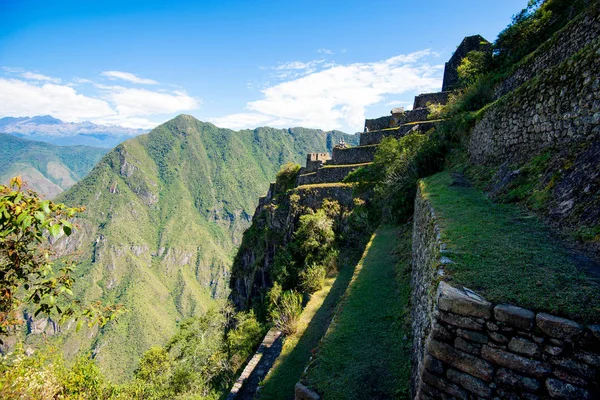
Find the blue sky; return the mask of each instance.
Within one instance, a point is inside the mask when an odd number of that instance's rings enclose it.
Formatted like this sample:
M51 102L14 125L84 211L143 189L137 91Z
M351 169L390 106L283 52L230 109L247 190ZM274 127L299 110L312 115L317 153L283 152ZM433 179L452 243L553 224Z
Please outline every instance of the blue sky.
M362 130L363 120L389 114L391 107L411 105L415 93L440 90L443 65L464 36L480 34L491 41L510 22L511 16L526 5L527 0L401 1L315 1L311 0L181 1L56 1L0 0L0 117L49 114L66 121L84 121L150 128L180 113L190 114L202 120L233 129L267 126L285 127L300 126L353 132Z

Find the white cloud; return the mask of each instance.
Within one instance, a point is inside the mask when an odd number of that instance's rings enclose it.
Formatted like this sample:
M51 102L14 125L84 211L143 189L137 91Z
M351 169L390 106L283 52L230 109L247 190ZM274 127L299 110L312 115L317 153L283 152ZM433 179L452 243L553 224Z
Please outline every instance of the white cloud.
M57 78L53 78L42 74L26 71L20 74L23 78L29 80L46 81L54 83L60 83L61 80Z
M329 55L333 55L334 53L334 52L328 49L327 49L321 48L323 49L318 49L317 52L320 53Z
M397 96L414 92L427 92L437 90L441 85L441 76L442 66L433 66L422 62L423 58L434 55L430 51L426 50L405 55L401 55L377 62L342 65L335 65L320 71L266 88L261 99L247 103L248 113L236 114L213 119L214 124L232 128L251 127L261 124L280 127L291 126L302 126L326 129L346 129L361 130L365 117L366 108L381 103L390 95Z
M135 128L151 128L157 125L156 120L162 119L167 115L194 110L200 107L201 101L180 90L171 91L160 88L153 91L145 89L97 84L87 79L75 78L72 83L62 84L55 84L56 79L40 74L27 72L21 69L13 70L3 69L10 75L17 75L25 79L0 77L0 117L11 116L16 117L42 115L48 114L65 121L76 122L87 120L101 124L109 124ZM76 86L82 83L93 84L85 86L85 95Z
M104 90L104 97L115 104L116 109L119 115L124 118L139 116L145 116L155 114L166 114L192 110L200 108L201 101L188 95L184 91L164 92L150 91L145 89L129 88L118 86L108 86L96 85Z
M114 114L114 111L106 101L77 93L72 87L47 83L42 84L13 79L0 78L0 110L2 110L2 116L13 116L17 117L24 116L44 115L48 114L60 119L75 121L104 117Z
M88 79L82 78L76 78L72 80L74 81L73 82L77 84L92 84L93 82L93 81Z
M157 81L149 79L141 78L131 73L119 71L105 71L100 74L105 76L112 80L122 80L138 84L154 85L159 83Z
M271 69L277 71L274 76L279 80L292 79L296 78L316 72L319 67L322 67L322 64L327 60L321 59L323 60L314 60L306 62L296 61L291 62L281 63Z
M325 62L325 60L315 60L307 62L302 62L298 61L290 62L280 64L275 67L273 67L273 69L278 70L299 70L308 69L312 68L321 63Z

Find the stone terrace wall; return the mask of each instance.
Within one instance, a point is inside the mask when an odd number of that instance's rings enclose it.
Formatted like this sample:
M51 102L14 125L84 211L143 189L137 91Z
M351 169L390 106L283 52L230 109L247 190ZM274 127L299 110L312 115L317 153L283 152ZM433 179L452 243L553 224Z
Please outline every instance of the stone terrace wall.
M428 121L417 124L402 125L396 129L392 129L380 131L366 132L360 134L360 146L364 146L368 145L379 144L384 137L393 136L391 137L399 138L404 136L412 131L417 131L424 133L435 126L435 122L426 122Z
M532 54L525 59L521 65L506 79L495 89L496 99L517 88L524 83L539 74L546 69L564 61L597 39L600 35L600 7L596 5L591 7L572 21L552 38L545 43Z
M435 279L438 275L443 274L441 255L444 249L441 242L440 232L435 222L435 215L430 203L425 200L419 188L415 201L412 260L412 271L411 282L413 303L411 310L413 344L412 359L411 388L412 394L417 392L417 383L422 373L425 350L425 339L429 336L432 325L431 321L434 307Z
M342 148L334 148L332 152L332 159L325 163L329 165L333 164L335 165L346 164L358 164L372 162L374 157L377 146L356 146L358 147Z
M412 122L426 121L429 111L427 108L416 108L418 109L408 110L402 113L394 114L391 116L386 116L375 119L369 119L365 120L365 132L367 132L385 129L396 127L400 125ZM432 94L437 96L437 93ZM427 96L426 94L421 96Z
M600 78L597 72L600 67L600 38L563 63L548 70L543 74L529 81L516 90L506 95L490 106L481 119L472 130L469 145L469 152L473 162L490 164L503 162L510 159L524 159L536 154L547 148L558 148L566 144L572 144L597 137L600 133Z
M391 116L385 116L375 119L366 119L365 122L365 127L364 132L370 131L390 128L391 126Z
M419 191L415 205L412 282L414 293L413 328L413 393L416 399L447 398L470 399L490 398L523 399L555 398L560 399L592 399L600 397L600 325L583 326L573 321L507 304L494 305L467 288L456 288L442 280L434 292L438 276L443 276L441 266L450 261L444 257L444 248L435 219L435 212Z
M448 101L449 94L452 92L448 91L443 91L445 92L428 93L417 95L414 100L413 110L420 108L427 108L427 103L436 104L441 104L445 105Z
M342 166L338 167L327 167L318 169L315 173L302 174L298 176L296 184L298 186L310 184L331 183L341 182L349 173L358 168L358 166Z

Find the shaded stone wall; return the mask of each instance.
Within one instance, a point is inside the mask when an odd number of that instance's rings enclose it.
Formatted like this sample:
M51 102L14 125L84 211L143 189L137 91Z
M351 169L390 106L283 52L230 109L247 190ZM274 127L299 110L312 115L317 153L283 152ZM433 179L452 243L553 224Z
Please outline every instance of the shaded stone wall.
M315 172L304 174L299 175L296 184L298 186L310 184L333 183L337 182L341 182L348 174L360 166L341 166L339 167L328 167L320 168Z
M494 398L521 399L555 398L562 399L593 399L600 397L600 325L583 326L574 321L506 304L492 304L468 288L457 288L443 281L437 285L438 278L442 276L443 265L450 261L443 256L445 249L436 223L435 210L419 191L415 204L413 247L413 286L414 294L413 327L413 373L411 385L415 399L423 399L452 397L462 399Z
M491 55L491 44L480 35L475 35L473 36L465 37L448 62L446 62L445 67L443 80L442 91L446 91L453 90L459 82L459 79L457 69L464 57L471 51L482 51L487 52Z
M415 96L413 110L421 108L427 108L427 103L436 104L440 104L444 105L447 103L450 91L442 91L444 92L428 93L422 94Z
M597 39L600 35L600 7L596 4L585 11L556 34L520 63L516 69L499 85L495 89L495 96L498 98L513 90L542 72L546 69L564 61Z
M375 119L369 119L365 120L365 128L364 132L368 132L391 128L393 128L406 123L421 121L426 121L429 111L427 108L416 108L416 109L404 111L404 112L392 114L391 116L386 116ZM431 95L437 95L436 93Z
M391 121L392 117L390 116L385 116L375 119L366 119L365 122L365 127L364 132L376 130L386 129L391 127Z
M504 96L490 106L472 130L469 145L469 152L473 163L498 164L507 160L528 158L546 149L570 145L600 136L600 77L597 72L600 65L600 40L596 39L593 43L563 63L548 70L543 74L527 82L516 90Z
M432 207L424 198L419 187L415 202L413 233L412 268L411 284L412 292L412 306L411 311L413 344L412 355L411 390L413 394L417 393L417 386L422 374L425 351L425 339L429 336L432 324L432 318L434 306L435 277L443 273L441 261L441 255L443 250L439 229L435 223L435 215Z
M304 168L308 171L314 171L319 168L322 164L324 162L325 162L331 158L329 154L330 153L309 153L308 155L307 153L306 168Z
M371 145L373 146L361 146L346 148L334 148L332 154L332 159L327 162L327 164L332 164L336 165L343 164L359 164L371 162L373 161L374 156L377 146Z
M399 138L404 136L412 131L418 131L422 133L427 131L435 126L435 122L423 122L418 124L413 124L403 125L395 129L391 129L383 131L365 132L360 134L360 145L363 146L379 144L383 138L389 136Z

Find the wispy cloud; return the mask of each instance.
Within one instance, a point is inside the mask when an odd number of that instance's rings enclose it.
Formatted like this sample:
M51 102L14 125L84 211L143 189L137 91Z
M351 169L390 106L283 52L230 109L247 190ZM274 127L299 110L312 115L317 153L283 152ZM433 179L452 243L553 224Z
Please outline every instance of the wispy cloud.
M430 65L422 60L435 54L425 50L370 63L357 63L345 65L334 65L316 72L271 86L262 91L262 98L246 104L247 112L234 114L211 119L217 125L235 129L239 128L254 127L258 124L281 127L292 126L318 127L324 129L338 129L344 127L360 131L364 122L367 107L382 103L390 95L398 96L410 92L436 90L441 84L442 65Z
M102 71L101 75L105 76L112 80L122 80L138 84L155 85L160 83L154 80L142 78L132 73L125 72L121 71Z
M324 58L319 60L314 60L306 62L296 61L281 63L276 66L270 68L275 71L274 77L280 80L288 79L292 79L307 75L316 72L326 61Z
M49 82L56 83L60 83L61 80L57 78L53 78L49 76L33 72L27 71L24 72L19 75L28 80L46 81Z
M64 121L77 122L87 120L97 123L119 125L138 128L151 128L158 124L151 119L161 118L167 115L195 110L201 106L201 100L189 95L183 90L174 90L162 87L152 90L136 87L126 87L127 83L123 85L103 85L84 78L76 78L71 82L60 84L60 79L15 68L2 68L5 72L6 77L0 77L0 117L9 116L19 117L49 114ZM144 80L132 74L138 82ZM124 80L131 82L130 78Z
M323 49L318 49L317 52L323 54L329 55L333 55L334 53L333 51L328 49L322 48Z

